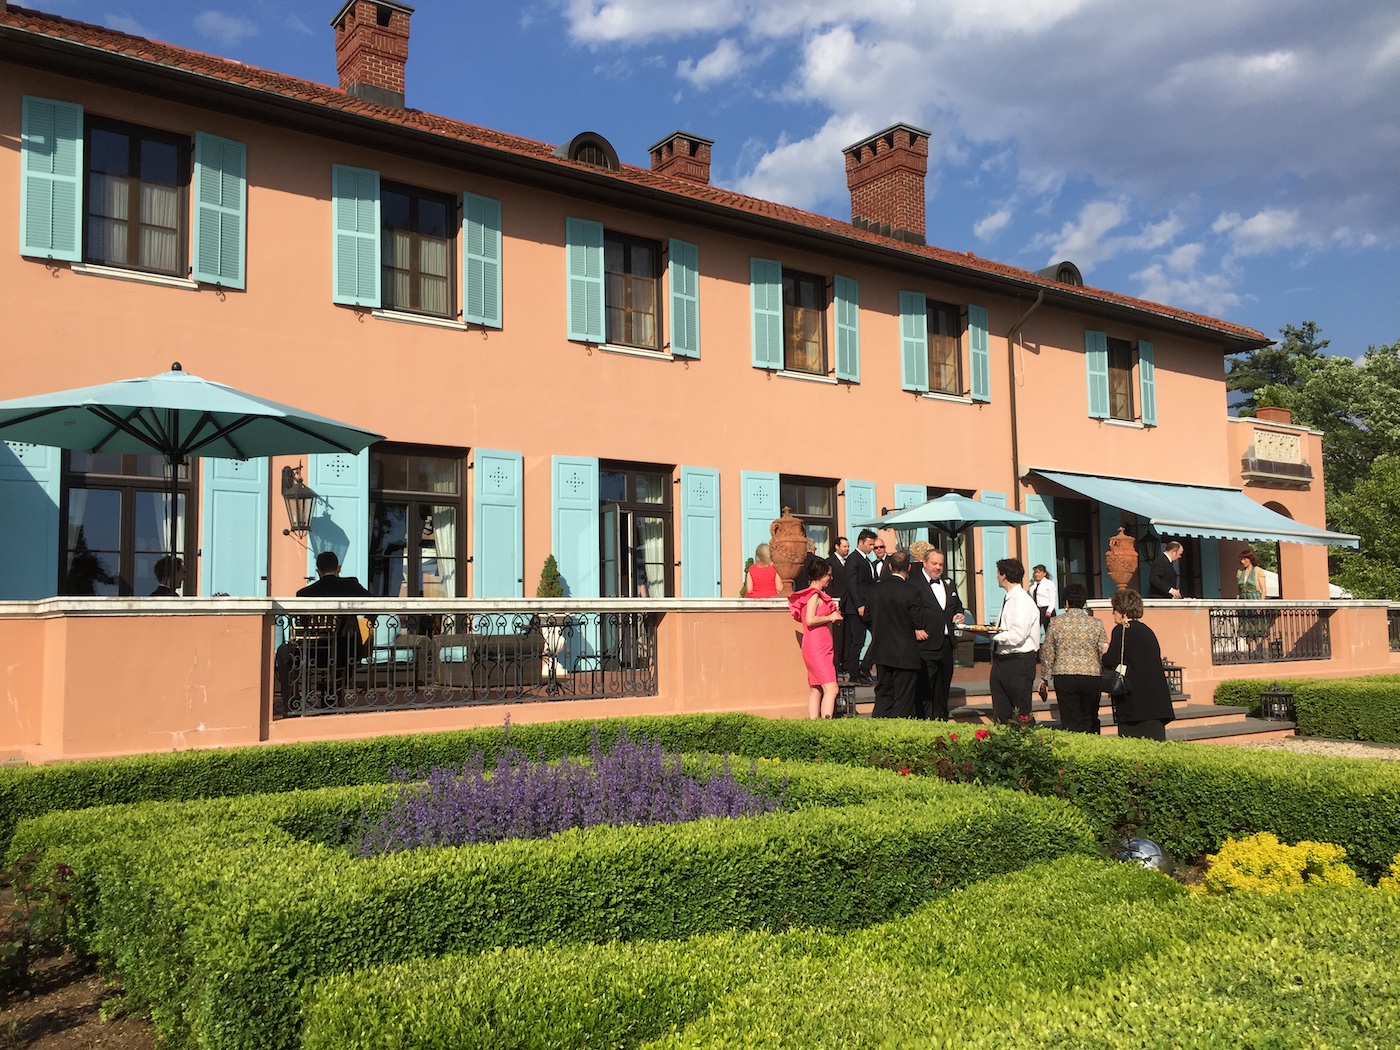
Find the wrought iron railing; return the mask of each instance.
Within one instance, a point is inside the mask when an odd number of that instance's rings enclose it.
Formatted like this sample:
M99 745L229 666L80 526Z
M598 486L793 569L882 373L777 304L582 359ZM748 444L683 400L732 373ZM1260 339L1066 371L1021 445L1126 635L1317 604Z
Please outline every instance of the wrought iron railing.
M1389 608L1387 612L1388 624L1389 646L1391 651L1400 651L1400 608Z
M318 612L288 607L274 614L274 717L285 718L359 711L405 710L538 701L650 696L657 693L657 627L661 612L640 610L353 612L338 604L336 613Z
M1331 610L1326 608L1282 606L1265 603L1257 605L1241 605L1210 609L1211 658L1214 665L1248 664L1331 659L1330 620Z

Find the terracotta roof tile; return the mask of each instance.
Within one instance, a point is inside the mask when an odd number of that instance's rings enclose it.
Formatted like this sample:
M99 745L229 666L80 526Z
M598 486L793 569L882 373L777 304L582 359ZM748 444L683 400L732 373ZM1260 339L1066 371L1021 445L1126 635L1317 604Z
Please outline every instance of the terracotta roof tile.
M109 29L9 5L0 10L0 27L49 37L118 54L304 102L572 168L584 168L597 175L601 170L556 156L552 145L417 110L389 107L369 102L327 85ZM878 245L981 274L1000 277L1105 304L1137 310L1202 326L1242 340L1267 341L1261 332L1245 326L1102 289L1070 287L1017 267L938 247L906 244L830 217L625 164L618 172L604 173L625 182L746 213L767 216L798 227L826 232L854 241Z

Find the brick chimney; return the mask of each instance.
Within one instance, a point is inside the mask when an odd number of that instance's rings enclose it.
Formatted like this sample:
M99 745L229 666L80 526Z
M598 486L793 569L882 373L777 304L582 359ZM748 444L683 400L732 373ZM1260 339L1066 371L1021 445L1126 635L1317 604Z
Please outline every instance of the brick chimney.
M847 178L852 200L852 221L854 225L916 244L925 244L925 180L927 173L929 132L902 123L893 125L845 149Z
M405 70L408 53L409 19L415 8L392 0L347 0L331 22L335 32L336 61L341 90L373 103L402 108L405 101Z
M711 151L713 141L683 132L678 130L650 147L652 171L685 179L708 185L710 181Z

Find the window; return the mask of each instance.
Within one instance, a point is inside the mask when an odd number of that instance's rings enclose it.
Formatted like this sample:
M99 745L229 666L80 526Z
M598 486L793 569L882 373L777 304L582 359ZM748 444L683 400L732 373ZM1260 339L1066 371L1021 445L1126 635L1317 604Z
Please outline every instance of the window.
M1090 540L1093 530L1089 501L1057 496L1054 502L1056 554L1055 578L1062 602L1065 587L1073 583L1084 585L1089 596L1095 596L1095 571L1098 545Z
M668 597L674 595L672 574L673 552L672 473L669 467L634 464L600 463L599 471L601 593L602 597Z
M611 344L659 349L660 245L656 242L607 231L604 241L604 253L606 313L606 340Z
M369 590L376 596L403 597L456 597L464 595L465 504L463 494L464 454L459 451L388 445L370 453L370 507Z
M71 452L69 456L64 488L64 519L59 592L66 595L148 596L158 585L154 567L168 553L170 496L164 458L154 455ZM182 551L192 550L192 525L187 511L191 487L189 466L181 466L176 511L177 543ZM186 578L182 594L194 592L193 560L185 556Z
M838 534L835 517L836 499L834 481L816 478L781 475L779 492L781 506L790 508L792 514L805 522L807 537L815 542L817 553L824 557L830 556L832 542Z
M930 300L927 302L928 360L929 390L959 396L965 392L962 379L961 352L962 318L958 307Z
M825 312L826 304L825 281L821 277L784 270L782 278L784 355L784 370L823 375L827 374L825 330Z
M1107 342L1109 418L1130 421L1136 420L1134 389L1134 367L1136 363L1136 348L1129 342L1110 338Z
M180 277L187 275L186 245L188 236L187 199L190 171L190 140L140 127L90 117L86 126L86 195L84 261Z
M442 317L456 317L453 289L456 283L454 272L456 221L456 202L452 197L386 182L381 185L382 308L389 310L422 313Z

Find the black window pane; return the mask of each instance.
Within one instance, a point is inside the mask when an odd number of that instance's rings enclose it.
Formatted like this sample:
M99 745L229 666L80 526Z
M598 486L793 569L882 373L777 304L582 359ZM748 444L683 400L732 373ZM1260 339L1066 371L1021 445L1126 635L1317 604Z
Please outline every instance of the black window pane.
M142 140L140 162L141 167L140 176L143 181L173 186L179 184L179 152L175 144L158 141Z
M626 472L602 470L599 474L599 488L600 502L627 502L627 476Z
M381 226L386 229L408 229L410 221L410 210L409 199L406 195L391 191L381 191Z
M444 238L448 237L448 210L445 204L440 200L420 200L418 228L419 232L430 237Z
M410 463L413 471L411 478L416 492L431 493L454 494L458 491L457 472L458 460L448 457L418 456L411 458Z
M127 135L101 128L94 128L90 134L89 145L88 170L97 173L111 175L127 175L130 158L130 140Z

